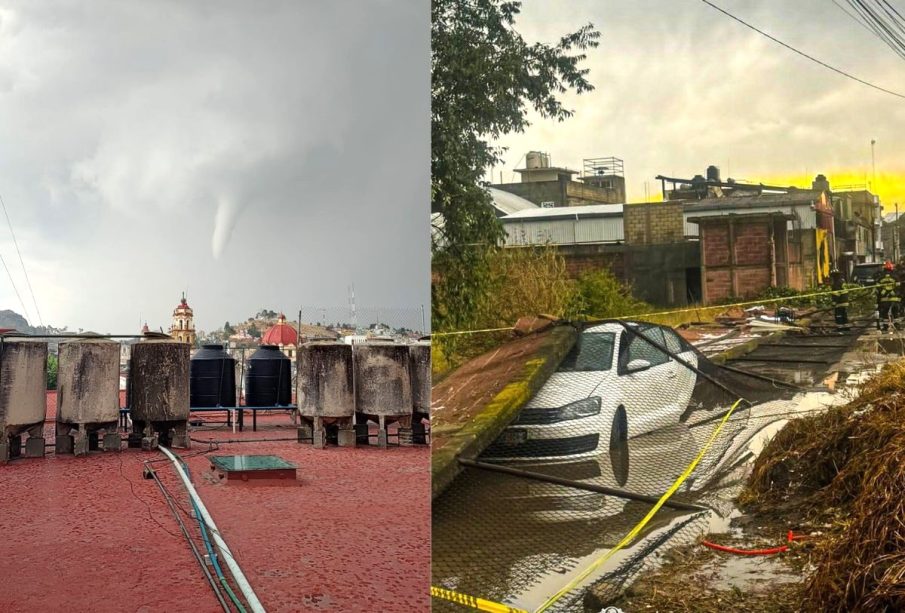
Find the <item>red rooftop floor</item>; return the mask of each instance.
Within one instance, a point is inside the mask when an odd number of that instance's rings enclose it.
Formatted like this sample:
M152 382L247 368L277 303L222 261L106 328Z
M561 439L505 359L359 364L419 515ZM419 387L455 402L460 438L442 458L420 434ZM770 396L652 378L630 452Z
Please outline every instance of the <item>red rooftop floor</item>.
M259 430L237 433L212 423L193 432L196 439L221 441L218 450L208 453L209 444L193 442L192 450L176 450L187 460L195 487L267 611L429 611L430 525L429 448L328 448L322 451L293 441L227 443L226 439L288 438L296 433L286 413L259 417ZM221 611L220 607L154 481L141 478L144 461L163 459L162 453L123 448L123 452L95 452L86 457L56 456L51 451L45 459L17 459L0 468L0 576L5 579L0 595L0 611ZM213 476L207 455L269 454L279 456L298 465L298 484L284 485L227 484ZM162 481L186 509L190 504L171 462L154 462ZM193 536L197 536L197 523L183 516ZM48 421L45 440L53 442L53 424Z

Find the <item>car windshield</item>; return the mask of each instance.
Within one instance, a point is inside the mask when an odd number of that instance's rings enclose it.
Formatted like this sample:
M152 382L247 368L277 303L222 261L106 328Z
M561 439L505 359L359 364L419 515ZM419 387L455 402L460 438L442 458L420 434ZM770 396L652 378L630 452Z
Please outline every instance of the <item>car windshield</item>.
M583 332L576 344L560 366L559 371L564 372L574 372L603 371L611 369L612 365L615 339L615 334L610 332Z

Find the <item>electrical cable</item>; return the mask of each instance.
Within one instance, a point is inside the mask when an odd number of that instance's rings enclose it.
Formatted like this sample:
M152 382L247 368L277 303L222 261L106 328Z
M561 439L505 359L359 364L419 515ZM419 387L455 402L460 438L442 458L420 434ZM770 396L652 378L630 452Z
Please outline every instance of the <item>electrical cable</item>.
M204 519L206 526L210 529L219 550L224 556L226 563L236 582L248 602L250 609L255 613L264 613L264 608L234 557L203 503L198 496L197 492L185 472L176 455L164 446L158 446L159 450L167 456L173 463L179 476L188 492L190 498L194 499L199 513Z
M149 473L155 481L163 494L165 499L183 534L188 542L194 556L201 567L205 575L224 611L230 613L231 610L223 598L221 592L206 566L194 542L188 532L171 499L171 494L164 486L156 472L152 469L149 469Z
M35 308L39 323L43 328L43 322L30 281L16 238L5 204L1 194L0 197L0 205L3 209L13 241L23 271L27 286L31 295Z
M20 304L23 310L23 314L28 320L29 315L18 289L14 281L10 271L1 253L0 256L0 261L5 269L13 289Z
M216 530L206 524L202 515L194 500L190 497L194 515L188 511L177 501L171 491L161 482L160 485L170 497L175 507L190 519L195 518L199 523L202 540L208 552L209 557L217 575L219 581L240 613L247 613L246 609L229 584L225 576L219 563L219 559L211 544L207 530ZM189 469L187 464L183 461L183 456L177 456L181 462L186 474L189 475ZM144 462L146 465L161 460L149 460ZM194 454L186 457L193 457L199 454Z
M718 6L708 0L700 0L705 4L778 44L801 56L814 62L836 73L879 91L904 99L905 95L868 82L840 69L826 63L780 40L739 18Z

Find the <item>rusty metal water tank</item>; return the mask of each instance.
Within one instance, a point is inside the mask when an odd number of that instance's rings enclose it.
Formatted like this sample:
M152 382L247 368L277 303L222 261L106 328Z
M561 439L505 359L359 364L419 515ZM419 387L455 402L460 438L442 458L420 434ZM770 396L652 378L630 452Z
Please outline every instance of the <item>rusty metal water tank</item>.
M430 410L431 392L431 344L420 342L409 347L410 359L410 374L413 404L413 412L428 414Z
M30 431L31 436L38 436L43 428L46 412L46 376L48 345L44 342L22 339L10 340L0 342L0 434L2 438L0 444L6 444L7 437L17 436L26 431ZM13 455L18 454L18 448L13 451ZM4 461L6 457L0 457L0 461Z
M57 422L71 424L100 424L118 422L120 405L119 390L120 368L120 346L118 342L100 339L80 339L60 343L57 386Z
M221 344L206 344L192 355L190 365L190 407L231 407L236 405L235 359L230 356Z
M399 416L412 414L412 391L409 367L409 348L405 345L383 344L355 344L353 348L356 401L356 411L368 415Z
M298 371L299 393L298 400L299 414L308 417L351 417L355 410L352 346L340 343L316 342L301 345L298 355Z
M276 345L263 345L248 359L245 376L245 406L254 407L287 406L291 404L291 362Z
M190 345L169 339L152 339L143 340L132 345L129 378L129 400L131 419L135 422L164 422L189 420L189 391Z

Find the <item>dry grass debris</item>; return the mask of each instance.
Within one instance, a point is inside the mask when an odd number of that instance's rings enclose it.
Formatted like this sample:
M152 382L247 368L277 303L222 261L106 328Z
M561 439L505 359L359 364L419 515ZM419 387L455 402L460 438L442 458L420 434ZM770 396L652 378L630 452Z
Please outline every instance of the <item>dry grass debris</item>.
M905 611L905 364L904 360L889 365L862 387L859 397L847 405L831 409L825 413L791 421L771 442L757 460L748 486L738 500L750 511L761 514L797 514L829 522L830 530L818 543L813 558L816 568L806 579L801 608L807 611Z

